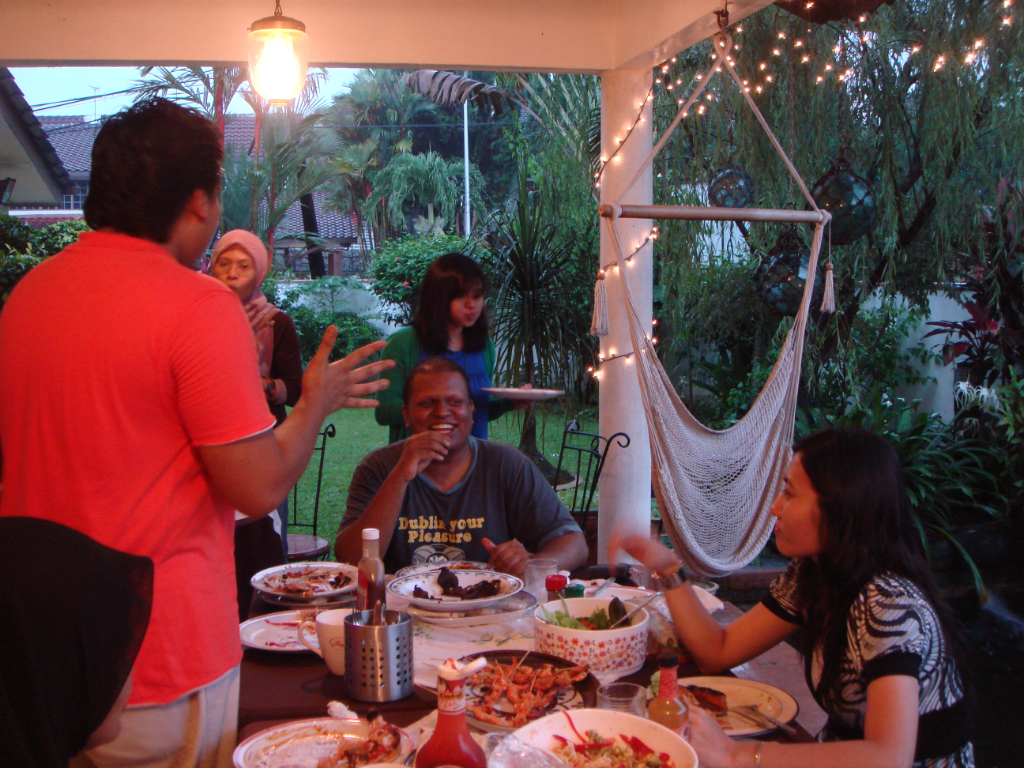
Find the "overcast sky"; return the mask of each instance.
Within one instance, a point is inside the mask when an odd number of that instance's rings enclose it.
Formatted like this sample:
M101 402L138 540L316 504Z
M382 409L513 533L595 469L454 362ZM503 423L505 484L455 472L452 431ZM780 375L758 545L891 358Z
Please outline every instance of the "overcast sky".
M138 69L131 67L46 67L42 68L10 68L16 82L37 115L82 115L91 118L114 113L131 103L131 95L123 94L56 108L42 108L45 104L76 98L114 93L130 87L139 77ZM327 83L321 92L327 99L343 90L356 70L346 69L330 69ZM240 97L236 97L228 108L228 112L245 113L250 111L248 106Z

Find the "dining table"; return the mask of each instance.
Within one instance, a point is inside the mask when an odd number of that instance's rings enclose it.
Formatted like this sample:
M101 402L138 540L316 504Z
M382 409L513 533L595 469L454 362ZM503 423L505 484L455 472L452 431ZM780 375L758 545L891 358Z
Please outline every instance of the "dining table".
M402 728L431 722L436 710L436 666L448 658L458 658L485 651L534 651L533 616L528 613L482 625L453 627L413 620L413 694L401 700L383 703L360 702L349 698L344 677L331 674L323 660L312 652L282 652L252 648L245 648L240 671L239 741L269 727L288 721L328 716L328 703L339 700L362 718L376 708L388 721ZM776 730L761 738L789 742L812 741L827 719L815 702L805 682L801 657L793 647L782 643L754 659L731 670L726 675L775 686L792 695L800 709L792 723L793 733ZM620 679L647 686L658 667L655 656L649 655L641 670ZM723 626L743 614L734 604L725 601L713 615ZM251 616L256 616L280 609L253 597ZM701 675L694 662L685 659L679 666L679 678Z

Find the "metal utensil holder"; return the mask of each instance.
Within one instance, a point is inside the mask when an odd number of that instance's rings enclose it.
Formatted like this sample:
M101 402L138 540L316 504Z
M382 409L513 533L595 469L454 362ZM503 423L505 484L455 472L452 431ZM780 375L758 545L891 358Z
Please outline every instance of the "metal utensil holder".
M371 625L373 611L356 611L345 618L346 687L349 696L356 700L370 702L385 702L398 700L412 695L413 681L412 616L401 611L386 611L383 625Z

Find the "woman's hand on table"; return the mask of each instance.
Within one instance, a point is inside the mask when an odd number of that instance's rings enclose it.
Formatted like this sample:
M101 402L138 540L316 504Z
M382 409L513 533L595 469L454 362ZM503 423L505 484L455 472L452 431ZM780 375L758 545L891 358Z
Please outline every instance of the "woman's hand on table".
M713 716L697 706L690 706L689 711L689 719L691 732L689 742L697 753L701 768L753 768L755 761L753 756L756 743L737 741L726 735Z

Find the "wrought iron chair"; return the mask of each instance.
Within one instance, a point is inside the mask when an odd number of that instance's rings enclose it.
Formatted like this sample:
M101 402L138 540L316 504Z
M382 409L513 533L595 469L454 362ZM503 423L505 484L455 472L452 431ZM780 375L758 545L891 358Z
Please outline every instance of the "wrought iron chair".
M319 434L313 456L319 453L316 481L312 507L312 522L299 523L298 519L300 510L299 497L299 483L293 488L291 496L289 514L291 521L288 526L287 542L288 560L291 562L321 559L329 553L331 545L328 540L317 535L318 517L327 439L335 437L336 430L333 424L327 424ZM310 532L293 533L293 529L300 529Z
M577 422L574 418L565 427L555 477L559 476L564 469L576 477L573 482L557 486L556 490L566 491L563 498L587 539L593 559L596 555L596 526L594 531L589 531L594 497L605 462L613 443L625 449L631 443L627 433L619 432L607 437L581 431Z

